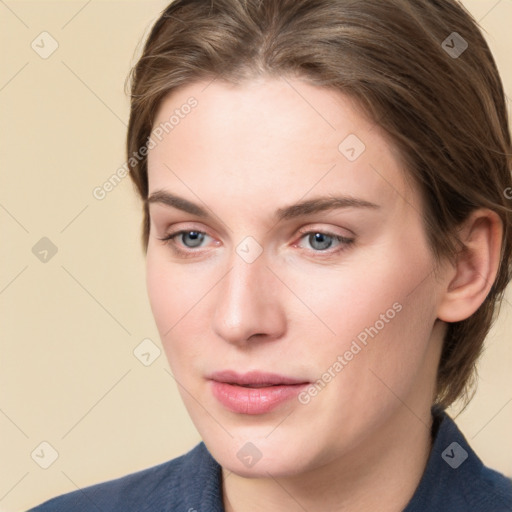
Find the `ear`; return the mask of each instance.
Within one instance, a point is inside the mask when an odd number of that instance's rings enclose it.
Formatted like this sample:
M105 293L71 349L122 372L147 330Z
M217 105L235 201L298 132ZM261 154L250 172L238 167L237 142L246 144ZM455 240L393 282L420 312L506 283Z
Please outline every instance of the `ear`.
M446 322L455 322L464 320L471 316L485 300L495 280L500 263L503 227L501 219L494 211L482 208L474 211L462 225L459 231L459 238L464 247L457 255L455 264L450 264L446 276L446 284L437 310L438 318Z

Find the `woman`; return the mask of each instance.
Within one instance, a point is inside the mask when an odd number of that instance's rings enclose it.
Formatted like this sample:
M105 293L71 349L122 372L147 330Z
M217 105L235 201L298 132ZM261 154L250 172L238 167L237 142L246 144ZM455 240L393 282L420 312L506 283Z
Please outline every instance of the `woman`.
M512 486L506 478L483 465L444 410L457 399L467 397L481 347L511 274L511 144L503 90L492 56L476 24L457 2L450 0L215 0L176 0L160 16L133 71L127 149L131 175L144 206L143 242L147 259L147 282L151 306L167 357L187 409L203 440L189 454L144 471L56 498L34 511L315 511L459 511L502 512L512 510Z

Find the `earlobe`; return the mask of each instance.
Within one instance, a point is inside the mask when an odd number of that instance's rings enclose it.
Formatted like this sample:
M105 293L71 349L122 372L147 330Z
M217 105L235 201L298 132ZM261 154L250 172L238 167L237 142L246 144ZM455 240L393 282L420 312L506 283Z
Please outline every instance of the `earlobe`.
M495 280L499 267L501 252L503 225L500 217L493 211L486 209L480 209L473 212L463 224L459 232L459 237L463 247L457 255L455 264L449 267L442 297L438 307L438 318L446 322L455 322L464 320L473 314L485 300Z

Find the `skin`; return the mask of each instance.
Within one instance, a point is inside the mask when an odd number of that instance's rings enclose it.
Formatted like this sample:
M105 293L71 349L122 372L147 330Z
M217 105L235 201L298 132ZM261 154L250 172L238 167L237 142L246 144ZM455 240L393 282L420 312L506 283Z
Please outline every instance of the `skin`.
M440 352L447 321L466 318L482 303L496 273L501 225L492 212L478 211L462 233L476 255L460 259L458 266L436 263L428 245L420 213L423 208L419 192L407 182L398 154L382 132L344 95L297 80L261 78L237 86L220 81L195 83L175 91L161 103L154 126L165 121L193 95L199 104L148 153L149 196L162 190L180 196L208 210L212 217L206 219L157 202L150 203L151 228L147 253L147 283L150 302L168 360L189 413L212 456L222 465L225 511L365 510L400 511L406 506L421 478L430 450L431 407ZM208 375L217 370L266 371L313 382L323 375L364 329L374 325L395 303L401 309L306 405L293 398L269 413L251 416L228 411L212 394ZM276 222L275 211L300 201L343 194L377 204L376 208L348 207ZM355 161L349 161L337 147L350 134L356 134L367 148ZM250 264L235 249L248 235L256 240L263 252ZM247 468L236 454L249 441L261 451L261 460ZM308 232L332 233L354 241L350 244L331 238L332 246L322 250ZM189 236L160 240L178 230L201 231L208 234L198 248Z

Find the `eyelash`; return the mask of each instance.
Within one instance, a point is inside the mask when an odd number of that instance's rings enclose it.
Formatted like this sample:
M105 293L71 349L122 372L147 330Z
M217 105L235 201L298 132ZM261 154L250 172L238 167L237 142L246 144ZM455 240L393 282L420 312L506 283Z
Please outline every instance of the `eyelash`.
M298 230L301 235L300 240L309 235L319 234L327 236L340 243L339 247L333 250L316 250L311 249L306 251L317 253L323 256L315 256L320 258L333 256L346 250L356 241L352 238L349 238L326 231L306 229ZM158 239L170 246L175 253L181 257L188 258L192 258L197 256L199 251L192 249L184 250L176 244L175 240L178 236L192 232L199 233L199 234L209 236L206 232L193 229L186 229L170 233L164 237Z

